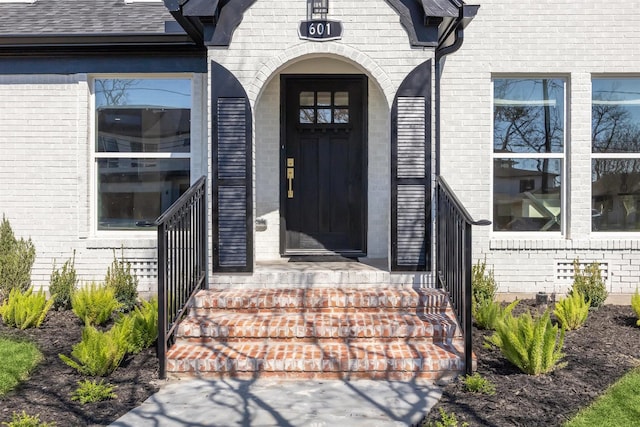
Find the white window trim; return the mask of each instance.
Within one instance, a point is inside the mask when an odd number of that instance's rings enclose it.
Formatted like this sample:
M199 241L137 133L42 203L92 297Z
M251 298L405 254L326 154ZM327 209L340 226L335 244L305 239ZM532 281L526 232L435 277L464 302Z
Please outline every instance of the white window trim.
M143 248L154 247L158 231L154 228L147 230L99 230L97 222L98 208L97 197L98 193L97 158L119 158L123 156L118 153L102 153L97 157L95 148L96 134L95 81L101 79L113 79L117 78L128 79L189 79L191 83L191 137L192 141L189 153L136 153L135 158L190 158L190 183L192 184L201 176L201 167L194 168L194 161L202 151L199 142L203 137L203 131L193 116L196 110L199 117L203 113L197 110L202 108L201 95L202 85L197 74L192 73L170 74L99 74L91 75L88 80L90 93L89 100L90 117L89 134L89 161L90 181L89 186L90 190L88 195L89 201L90 228L89 234L93 247L121 248L123 241L139 241L132 247L139 247Z
M494 163L496 159L512 158L535 159L539 158L560 159L562 164L561 171L562 175L560 200L561 206L560 231L502 231L494 230L493 224L491 225L490 240L501 241L526 240L536 241L545 240L565 240L567 235L567 227L570 214L568 207L568 172L569 148L568 131L569 123L568 119L569 103L567 90L570 80L569 76L552 74L546 75L508 75L497 74L491 76L490 85L490 153L490 185L489 216L493 223L494 217ZM495 104L494 83L495 79L563 79L563 101L564 105L563 116L563 151L559 153L496 153L494 149L494 141L493 137Z

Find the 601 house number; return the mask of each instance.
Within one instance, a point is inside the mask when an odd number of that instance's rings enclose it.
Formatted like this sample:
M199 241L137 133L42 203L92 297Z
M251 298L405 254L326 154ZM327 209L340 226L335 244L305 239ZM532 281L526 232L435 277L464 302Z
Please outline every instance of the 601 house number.
M340 39L342 35L342 25L340 21L318 20L310 20L308 21L302 21L299 28L300 38L310 40L323 41Z

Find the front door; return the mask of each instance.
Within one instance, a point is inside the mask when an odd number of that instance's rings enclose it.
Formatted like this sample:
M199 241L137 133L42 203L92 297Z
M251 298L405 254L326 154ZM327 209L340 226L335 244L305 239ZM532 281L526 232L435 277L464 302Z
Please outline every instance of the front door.
M366 256L366 123L367 81L365 76L350 75L346 76L282 76L283 130L282 134L281 185L281 254L286 255L304 255L337 254L345 256Z

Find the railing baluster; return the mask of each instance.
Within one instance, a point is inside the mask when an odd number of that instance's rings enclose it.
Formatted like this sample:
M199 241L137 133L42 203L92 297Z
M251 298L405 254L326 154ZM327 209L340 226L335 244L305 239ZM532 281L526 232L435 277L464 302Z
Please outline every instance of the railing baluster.
M206 211L206 177L202 177L194 184L169 208L156 220L158 239L158 341L157 350L159 362L159 378L166 379L166 354L178 324L188 307L188 303L197 291L205 285L207 269L203 260L206 260Z
M439 175L437 183L437 224L438 240L436 257L437 275L437 280L440 286L448 292L450 300L464 336L465 368L467 376L472 373L472 319L471 312L472 244L472 225L486 226L492 223L487 220L474 221L449 187L443 177Z

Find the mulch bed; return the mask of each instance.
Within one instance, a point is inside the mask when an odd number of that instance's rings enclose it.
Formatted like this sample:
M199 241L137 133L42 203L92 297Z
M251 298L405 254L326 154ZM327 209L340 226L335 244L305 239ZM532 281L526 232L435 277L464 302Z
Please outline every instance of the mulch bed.
M522 373L505 359L497 349L491 350L483 347L484 337L491 332L473 329L473 345L477 360L477 372L496 385L496 394L492 396L465 392L460 379L444 387L442 399L426 417L427 422L438 420L440 407L448 413L455 413L459 422L465 421L471 426L512 426L543 427L558 426L575 415L579 409L587 406L617 380L640 363L640 327L636 327L636 317L630 306L606 305L590 313L585 326L575 331L566 332L564 348L566 366L547 375L533 376ZM518 310L528 309L535 310L534 301L520 301Z
M497 350L486 350L482 345L486 331L474 330L474 350L478 359L478 372L496 385L497 394L490 396L465 392L459 380L445 386L442 399L428 416L428 420L437 420L438 408L457 415L459 421L466 421L471 426L558 426L592 401L610 385L639 363L640 355L640 328L635 325L636 319L630 306L605 306L591 313L584 328L567 333L564 349L567 366L550 374L536 377L523 374L507 362ZM10 420L13 412L25 411L31 415L39 414L41 421L55 422L57 426L107 425L141 403L158 389L157 361L153 347L134 357L127 358L119 368L105 380L117 386L115 400L83 405L71 400L71 394L84 377L61 361L57 354L70 354L72 345L80 340L82 324L71 312L52 312L48 314L42 328L20 331L0 324L0 336L24 336L37 343L44 355L44 359L30 377L14 391L0 400L0 424ZM532 301L521 301L518 310L534 306Z
M119 368L104 380L116 386L117 399L83 405L70 399L72 394L76 389L80 380L89 379L67 365L58 357L60 353L70 355L73 345L81 340L82 322L70 311L50 311L41 327L22 331L8 327L0 321L0 336L25 337L37 344L44 355L44 359L26 381L8 395L0 399L0 424L10 421L13 412L21 413L24 409L28 415L39 415L41 422L55 422L55 426L69 426L108 425L133 408L138 406L158 389L158 362L154 348L148 349L135 356L127 356Z

